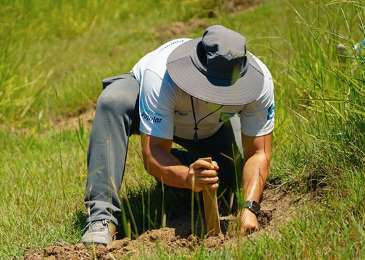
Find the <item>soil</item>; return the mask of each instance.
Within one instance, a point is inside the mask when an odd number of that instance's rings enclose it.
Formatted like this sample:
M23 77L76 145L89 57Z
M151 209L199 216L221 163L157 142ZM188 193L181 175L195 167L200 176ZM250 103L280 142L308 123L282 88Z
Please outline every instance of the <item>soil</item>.
M113 241L109 246L104 246L100 245L92 247L86 247L80 243L75 245L62 243L50 246L43 249L35 249L26 251L24 258L28 260L43 259L116 259L127 256L137 258L142 255L148 255L162 249L165 252L173 252L190 253L203 246L208 250L214 250L225 247L233 246L244 239L253 239L265 233L273 234L277 232L279 227L289 221L295 213L295 209L299 207L304 198L295 198L292 194L269 188L265 190L261 206L261 212L258 218L260 224L260 228L257 232L244 236L238 236L235 227L235 216L227 216L221 217L221 221L223 229L223 234L215 237L201 238L190 233L190 222L186 219L177 219L170 223L167 223L167 227L151 230L145 232L135 239L125 238ZM180 231L185 230L185 233Z

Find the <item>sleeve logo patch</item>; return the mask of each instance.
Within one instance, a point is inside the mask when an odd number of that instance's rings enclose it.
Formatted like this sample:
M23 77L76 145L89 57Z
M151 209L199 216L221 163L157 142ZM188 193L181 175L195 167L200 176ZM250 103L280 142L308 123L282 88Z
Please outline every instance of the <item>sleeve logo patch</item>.
M272 120L274 118L275 112L275 105L273 104L268 108L267 119L268 120Z
M155 123L161 123L162 119L162 118L155 116L150 116L148 115L144 112L143 111L141 115L145 120Z

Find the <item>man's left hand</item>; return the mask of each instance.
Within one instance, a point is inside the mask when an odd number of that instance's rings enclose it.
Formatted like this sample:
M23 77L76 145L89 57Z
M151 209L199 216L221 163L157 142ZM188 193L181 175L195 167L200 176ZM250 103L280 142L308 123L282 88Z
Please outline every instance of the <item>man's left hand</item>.
M242 213L240 217L240 223L241 231L240 229L241 234L250 234L253 232L257 231L259 228L259 224L256 216L254 213L247 209L243 209Z

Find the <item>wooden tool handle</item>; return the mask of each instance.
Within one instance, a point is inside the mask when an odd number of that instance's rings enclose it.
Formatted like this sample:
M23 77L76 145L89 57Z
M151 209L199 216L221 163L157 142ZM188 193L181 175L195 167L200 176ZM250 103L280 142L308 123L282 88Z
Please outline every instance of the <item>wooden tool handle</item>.
M207 236L215 236L220 234L221 233L218 207L217 195L217 191L215 189L214 191L208 190L203 190L203 200L204 206L205 220L207 228ZM212 164L212 160L211 156L206 158L202 158L202 159L207 161Z
M210 236L215 236L220 234L221 233L218 207L217 198L217 193L218 192L214 191L205 190L204 192L203 190L203 198L204 206L205 218L207 229L207 235Z

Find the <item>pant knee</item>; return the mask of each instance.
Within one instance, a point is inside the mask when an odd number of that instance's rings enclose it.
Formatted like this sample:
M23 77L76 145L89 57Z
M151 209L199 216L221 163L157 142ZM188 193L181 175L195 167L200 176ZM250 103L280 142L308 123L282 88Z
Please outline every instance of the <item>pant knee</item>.
M98 99L97 104L97 110L99 110L103 112L106 112L118 115L123 115L123 114L132 112L135 108L136 97L133 96L128 93L128 91L119 90L118 92L114 91L107 91L110 89L106 89L100 96Z

